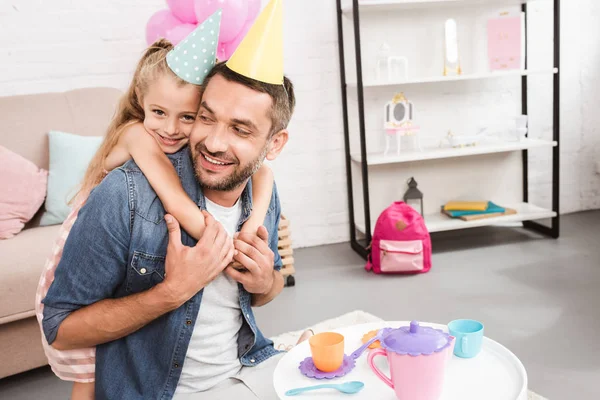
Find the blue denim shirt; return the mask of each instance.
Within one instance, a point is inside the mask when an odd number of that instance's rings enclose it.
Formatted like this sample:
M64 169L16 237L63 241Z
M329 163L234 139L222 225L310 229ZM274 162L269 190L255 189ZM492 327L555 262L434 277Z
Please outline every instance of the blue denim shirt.
M164 280L168 233L164 219L165 211L161 202L136 164L132 161L111 172L92 193L82 208L65 244L61 260L57 268L54 280L44 300L43 330L49 344L55 341L60 323L73 311L107 298L118 298L147 290ZM201 302L202 290L181 307L160 317L127 337L97 346L96 357L96 400L171 399L176 389ZM254 366L278 353L273 347L273 342L265 338L257 327L251 306L251 295L239 284L239 299L244 321L238 337L238 352L241 364L245 366ZM177 153L169 156L180 178L184 189L201 209L205 209L205 199L196 179L188 146ZM269 245L275 255L275 269L281 269L281 259L277 251L280 204L275 186L264 224L269 233ZM242 215L237 229L247 220L252 209L251 184L250 180L242 195ZM193 246L197 242L182 230L183 245Z

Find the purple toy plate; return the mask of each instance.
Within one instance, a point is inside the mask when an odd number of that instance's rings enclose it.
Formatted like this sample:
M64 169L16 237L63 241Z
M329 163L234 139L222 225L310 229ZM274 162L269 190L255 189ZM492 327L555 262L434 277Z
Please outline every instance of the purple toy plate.
M304 375L311 378L320 379L330 379L343 376L350 372L355 366L355 359L347 355L344 355L344 359L342 365L338 370L331 372L324 372L317 369L313 362L312 357L308 357L302 361L299 366L300 372Z

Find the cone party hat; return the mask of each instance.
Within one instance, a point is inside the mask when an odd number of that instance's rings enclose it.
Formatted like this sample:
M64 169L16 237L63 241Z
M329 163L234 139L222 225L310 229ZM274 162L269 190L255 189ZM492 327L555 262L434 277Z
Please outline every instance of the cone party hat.
M168 66L178 76L187 82L199 85L202 84L205 77L215 64L216 54L219 38L219 32L222 14L220 9L210 16L193 31L170 51L166 57Z
M271 0L262 11L248 32L226 64L228 68L242 75L255 80L271 84L283 84L283 11L282 0Z

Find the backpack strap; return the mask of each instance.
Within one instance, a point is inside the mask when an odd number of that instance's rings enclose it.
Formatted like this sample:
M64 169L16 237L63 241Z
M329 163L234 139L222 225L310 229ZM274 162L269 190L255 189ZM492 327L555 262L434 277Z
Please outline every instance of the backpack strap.
M367 256L367 261L365 265L365 269L368 273L369 272L373 269L373 267L371 259L371 253L369 252Z

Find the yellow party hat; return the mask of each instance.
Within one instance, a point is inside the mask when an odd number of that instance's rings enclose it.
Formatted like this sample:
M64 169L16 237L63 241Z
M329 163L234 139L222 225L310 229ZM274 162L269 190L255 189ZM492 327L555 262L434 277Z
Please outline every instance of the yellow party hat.
M260 14L248 32L226 64L228 68L242 75L255 80L271 84L283 84L283 15L282 0L271 0Z

